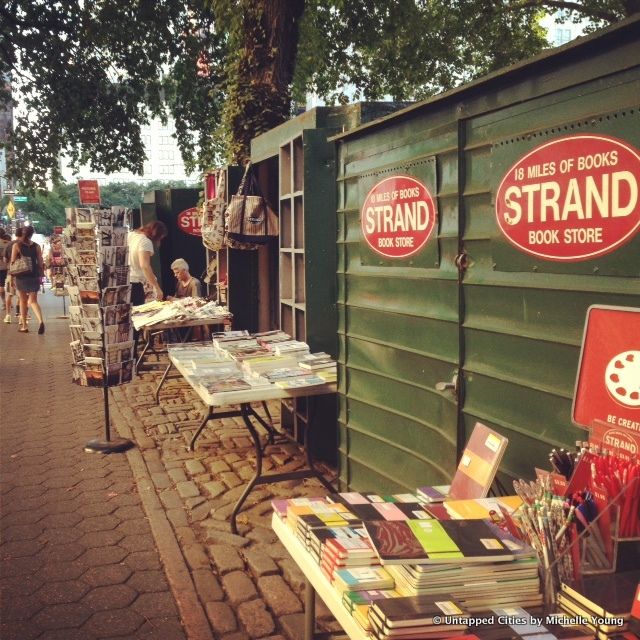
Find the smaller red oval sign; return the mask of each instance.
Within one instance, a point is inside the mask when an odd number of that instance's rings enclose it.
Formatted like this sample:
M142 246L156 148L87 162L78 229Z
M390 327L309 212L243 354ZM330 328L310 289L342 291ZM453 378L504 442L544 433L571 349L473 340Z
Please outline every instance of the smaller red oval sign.
M176 220L178 228L185 233L196 236L201 236L201 213L200 209L196 207L191 207L179 213Z
M435 226L436 211L433 199L426 186L414 178L407 176L394 176L383 180L375 185L367 195L361 209L361 227L365 241L375 252L389 258L403 258L413 255L425 245Z
M640 227L639 183L640 179L640 152L619 139L604 135L586 134L559 138L538 146L513 165L502 179L496 195L496 214L498 226L507 239L521 251L546 260L574 262L591 259L612 251L631 239Z

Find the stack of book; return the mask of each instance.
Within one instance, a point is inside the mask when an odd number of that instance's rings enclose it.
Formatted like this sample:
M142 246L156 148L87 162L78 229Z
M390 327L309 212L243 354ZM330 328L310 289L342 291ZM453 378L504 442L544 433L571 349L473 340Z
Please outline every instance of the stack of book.
M367 566L363 567L355 567L339 569L334 572L333 579L333 585L339 593L343 593L347 591L363 591L383 589L391 589L395 586L393 579L383 567L379 566Z
M542 604L537 560L533 557L510 562L472 564L416 565L397 565L387 566L388 571L394 578L398 592L404 595L428 595L446 589L471 612L485 611L490 606L512 606L516 605L537 606Z
M369 616L369 611L374 601L381 599L394 598L401 597L394 589L381 589L379 590L349 591L343 592L342 599L342 603L358 624L367 632L371 632L372 628Z
M606 574L585 576L573 586L563 582L557 597L558 607L570 617L580 617L586 620L585 624L594 631L598 639L602 640L622 634L628 627L635 596L640 580L640 571L635 570Z
M337 363L332 359L330 355L324 352L305 354L299 361L299 367L322 378L326 382L335 382L337 379Z
M380 565L379 560L373 549L365 531L361 526L352 527L347 526L333 528L332 535L326 537L320 548L320 567L330 581L333 581L335 571L345 568Z
M428 595L447 589L468 611L481 611L490 606L500 605L504 606L524 604L528 606L536 606L542 603L535 550L487 520L450 520L444 521L420 519L400 521L365 521L364 525L383 564L395 580L396 589L405 596Z
M288 334L280 330L273 330L270 331L252 334L258 342L258 343L272 350L277 343L286 342L291 340L291 336Z
M307 343L295 340L289 340L287 341L277 342L272 345L273 352L277 355L291 355L295 354L300 360L304 355L309 353L309 347Z
M362 520L392 520L428 519L432 517L425 506L419 502L414 494L400 494L382 497L375 494L366 494L355 492L344 492L330 495L326 498L331 502L344 504L352 513Z
M468 500L446 500L442 503L449 516L453 519L490 519L494 513L500 517L501 508L510 514L517 510L522 504L522 499L518 496L502 496L498 497L470 499Z
M446 593L441 593L430 597L414 597L382 598L373 602L369 611L369 617L371 625L372 636L378 640L384 640L394 638L445 638L458 635L466 629L465 622L446 621L447 617L463 620L466 614L450 594Z

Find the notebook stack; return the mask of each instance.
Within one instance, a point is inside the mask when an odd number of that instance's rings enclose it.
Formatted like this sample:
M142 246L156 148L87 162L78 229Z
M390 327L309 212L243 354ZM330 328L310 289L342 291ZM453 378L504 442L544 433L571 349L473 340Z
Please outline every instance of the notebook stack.
M381 599L394 598L401 597L394 589L386 589L384 590L345 591L342 597L342 603L357 623L367 632L372 632L371 622L369 616L369 611L374 601Z
M602 640L614 637L624 632L628 627L635 596L640 580L640 571L634 570L610 574L585 576L576 585L570 585L563 583L557 597L558 607L569 616L577 616L587 619L586 625L595 632L597 639Z
M290 335L280 330L274 330L258 333L254 333L253 336L258 342L260 344L272 350L277 343L286 342L290 341L292 339Z
M346 591L362 591L384 589L391 589L395 586L393 579L383 567L379 566L370 566L366 567L355 567L340 569L336 570L333 577L333 585L338 592L342 593Z
M293 530L300 541L307 547L309 546L309 538L311 530L320 527L339 527L360 524L359 520L342 504L330 504L325 501L311 501L305 505L289 504L287 508L286 523Z
M428 520L382 521L364 521L365 527L383 564L395 580L396 589L405 596L430 595L446 589L468 611L480 611L496 605L518 605L535 606L542 603L537 560L534 550L487 520Z
M309 345L305 342L294 340L278 342L272 345L273 352L277 355L291 355L295 354L299 361L303 356L309 353Z
M369 616L371 627L371 636L379 640L385 640L395 638L448 638L458 635L466 629L466 624L455 619L465 619L466 614L451 595L441 593L430 597L406 597L379 599L373 602L369 610ZM448 616L454 620L447 620Z
M353 492L343 492L327 496L328 501L344 504L355 515L364 520L394 520L427 519L432 518L424 504L418 501L416 494L398 494L390 496L380 496L376 494Z
M336 571L340 569L355 567L375 566L381 564L373 549L366 533L362 527L347 527L334 528L335 535L326 538L320 548L320 565L323 572L332 583Z
M538 564L536 558L527 558L510 562L458 565L454 564L434 565L395 565L386 567L394 578L397 590L404 595L426 595L446 589L469 611L476 612L485 610L491 606L512 606L516 605L531 606L539 606L542 602L538 572Z
M501 507L511 514L522 505L522 499L518 496L500 496L502 497L482 498L463 500L446 500L442 503L448 514L453 519L490 519L494 513L499 517L501 512Z

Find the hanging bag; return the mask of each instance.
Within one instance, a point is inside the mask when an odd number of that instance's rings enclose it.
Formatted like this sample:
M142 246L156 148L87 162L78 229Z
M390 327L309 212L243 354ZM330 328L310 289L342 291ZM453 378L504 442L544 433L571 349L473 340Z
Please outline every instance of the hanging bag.
M9 269L9 274L12 276L18 276L28 274L32 272L33 267L32 258L28 256L24 256L20 253L16 259L10 264Z
M235 248L240 248L239 244L245 245L241 248L254 249L258 246L267 243L269 237L279 235L278 217L275 212L271 209L262 195L256 178L249 163L245 171L238 193L232 197L225 214L226 244Z
M207 179L212 178L214 187L210 186L208 188L209 192L212 197L204 202L203 206L201 223L202 237L202 241L205 247L211 251L220 251L224 245L225 219L224 197L225 189L225 172L221 170L207 176Z

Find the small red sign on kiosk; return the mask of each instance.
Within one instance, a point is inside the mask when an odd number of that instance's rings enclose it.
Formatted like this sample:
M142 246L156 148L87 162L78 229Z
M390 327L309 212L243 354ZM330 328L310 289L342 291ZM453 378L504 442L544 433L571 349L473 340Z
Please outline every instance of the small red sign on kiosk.
M99 184L97 180L78 180L79 200L82 205L100 205L101 203Z
M415 254L425 245L435 227L436 211L434 201L427 187L416 179L408 176L394 176L383 180L375 185L366 196L361 211L361 227L365 241L374 252L389 258L404 258Z
M590 427L596 419L615 427L640 432L640 308L612 307L595 305L588 308L576 385L572 415L573 421L579 426Z
M633 238L640 228L640 151L623 141L606 135L582 134L554 139L535 148L515 163L504 176L496 192L495 209L497 223L502 233L518 250L545 260L571 262L587 260L612 252Z
M191 207L181 212L177 215L176 222L178 227L181 231L190 235L198 236L202 236L201 219L201 210L196 207Z

